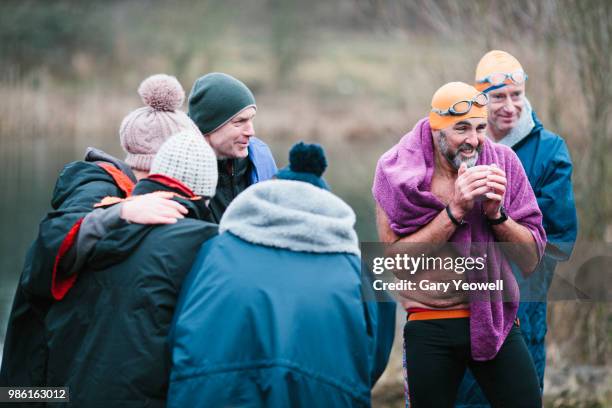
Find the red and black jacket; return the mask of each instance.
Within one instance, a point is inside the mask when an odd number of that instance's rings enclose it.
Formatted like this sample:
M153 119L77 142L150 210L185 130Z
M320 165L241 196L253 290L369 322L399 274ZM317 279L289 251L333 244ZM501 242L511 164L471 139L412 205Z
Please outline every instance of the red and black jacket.
M89 150L85 160L70 163L64 167L59 176L55 186L51 203L52 210L45 216L39 225L38 235L28 251L9 318L0 373L0 386L38 386L45 385L46 366L46 347L44 321L45 316L53 302L63 298L76 279L76 275L64 275L58 267L63 256L73 244L83 218L93 210L95 204L107 196L127 197L131 194L136 178L125 164L97 150Z

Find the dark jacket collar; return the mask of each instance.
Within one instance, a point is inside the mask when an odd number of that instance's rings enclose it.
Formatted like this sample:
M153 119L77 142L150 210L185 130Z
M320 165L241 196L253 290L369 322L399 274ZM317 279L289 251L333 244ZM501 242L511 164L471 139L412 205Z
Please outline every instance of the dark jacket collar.
M249 158L242 158L238 159L232 158L222 159L217 160L219 176L225 178L229 177L240 178L245 176L249 168Z

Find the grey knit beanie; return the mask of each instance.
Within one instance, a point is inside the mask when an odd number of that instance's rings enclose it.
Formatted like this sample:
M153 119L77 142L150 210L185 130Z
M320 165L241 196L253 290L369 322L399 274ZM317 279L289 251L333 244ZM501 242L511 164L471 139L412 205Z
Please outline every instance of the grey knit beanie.
M191 189L197 195L212 198L215 194L218 176L216 155L200 133L188 132L184 131L173 136L162 145L154 159L151 166L151 174L161 174L175 179L181 182Z
M184 101L185 93L181 85L175 77L161 74L148 77L139 85L138 92L146 106L134 110L123 119L119 132L121 144L127 155L125 162L134 169L148 172L153 158L163 143L173 134L183 131L200 133L195 124L183 111L179 110Z
M229 75L222 73L210 73L197 79L192 88L188 101L188 108L189 116L197 125L201 132L205 135L213 132L225 124L242 111L250 107L256 108L255 98L252 93L246 85L237 79Z

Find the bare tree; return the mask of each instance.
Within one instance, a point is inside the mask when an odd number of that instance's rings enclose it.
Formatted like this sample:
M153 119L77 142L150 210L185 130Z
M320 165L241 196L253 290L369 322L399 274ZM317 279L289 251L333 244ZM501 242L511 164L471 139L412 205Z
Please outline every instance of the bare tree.
M561 3L560 14L566 26L565 32L569 39L578 77L587 105L588 114L585 133L589 142L589 148L586 160L582 160L581 176L584 186L579 197L582 208L589 208L581 214L582 230L586 238L601 240L605 234L606 221L610 216L609 192L608 184L609 174L608 155L610 142L609 127L612 92L612 55L610 51L612 44L612 2L605 0L566 0Z

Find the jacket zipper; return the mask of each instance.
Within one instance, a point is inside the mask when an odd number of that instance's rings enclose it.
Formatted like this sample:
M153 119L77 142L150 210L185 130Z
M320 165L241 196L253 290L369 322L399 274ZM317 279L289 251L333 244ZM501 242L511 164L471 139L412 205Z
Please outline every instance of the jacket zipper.
M232 196L231 198L232 200L237 196L235 182L234 178L235 176L235 159L231 159L230 163L231 169L230 175L231 175L230 179Z

